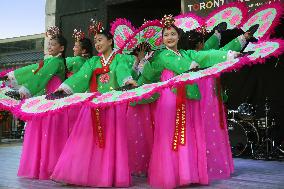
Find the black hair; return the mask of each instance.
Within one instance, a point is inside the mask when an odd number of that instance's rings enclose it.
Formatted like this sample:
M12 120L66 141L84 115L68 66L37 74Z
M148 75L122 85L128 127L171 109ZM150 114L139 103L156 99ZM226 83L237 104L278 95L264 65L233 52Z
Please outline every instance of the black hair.
M65 57L66 57L67 41L62 35L58 35L50 39L52 40L56 40L60 45L60 46L64 46L64 49L61 56L62 57L64 61L65 73L65 78L63 79L67 79L67 73L68 71Z
M195 31L197 30L192 30L184 33L183 34L180 39L178 44L178 48L180 49L189 50L195 50L197 47L198 43L203 43L206 37L207 36L203 34L200 32Z
M81 48L86 50L86 54L88 54L88 58L91 58L93 55L93 48L91 40L88 38L83 38L79 40Z
M108 40L109 40L113 39L113 35L107 30L101 30L103 31L97 34L101 34L105 35Z
M236 28L232 29L229 29L225 31L221 32L221 37L222 35L220 42L220 47L222 47L229 43L231 40L245 33L245 32L240 29Z
M220 43L220 47L222 47L229 43L231 40L243 34L245 34L245 32L240 29L236 28L228 30L222 32L221 35L222 35ZM241 50L240 52L244 52L243 51L247 46L249 43L250 42L255 42L259 41L254 37L249 38L251 39L246 40L246 44L245 45Z

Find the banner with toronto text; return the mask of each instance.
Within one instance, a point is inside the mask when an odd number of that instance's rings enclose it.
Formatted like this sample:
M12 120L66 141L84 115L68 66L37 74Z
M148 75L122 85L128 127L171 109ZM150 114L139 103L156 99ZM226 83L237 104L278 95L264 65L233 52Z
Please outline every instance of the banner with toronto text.
M249 11L253 11L254 10L258 7L262 5L267 3L278 2L283 2L284 0L181 0L182 8L182 12L187 13L187 12L191 12L196 14L200 16L207 16L210 12L219 7L226 4L233 2L245 2L249 8Z

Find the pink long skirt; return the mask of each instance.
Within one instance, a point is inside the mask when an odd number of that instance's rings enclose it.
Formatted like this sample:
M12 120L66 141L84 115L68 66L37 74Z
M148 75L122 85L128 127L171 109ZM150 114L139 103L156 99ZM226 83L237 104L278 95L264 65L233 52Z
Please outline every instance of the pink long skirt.
M153 137L154 125L152 111L153 113L153 104L138 104L134 106L128 106L127 115L127 130L128 146L129 162L130 170L133 175L140 176L146 176L148 171L149 163L151 155L153 142Z
M203 80L198 81L198 85L202 96L200 103L202 117L206 130L206 138L208 170L208 175L210 180L223 179L230 177L234 170L231 148L228 134L226 118L226 111L223 103L218 104L218 99L217 94L215 89L216 85L214 78L201 79ZM221 120L223 123L223 128L221 125Z
M51 175L59 157L71 132L73 126L76 120L80 107L72 107L71 109L62 111L52 115L48 114L42 117L37 117L32 119L28 121L25 131L24 140L20 164L18 172L18 176L22 177L40 179L49 179ZM54 91L60 85L59 78L54 77L47 86L47 92L50 93Z
M92 120L91 114L92 108L86 105L82 108L78 116L76 123L56 166L52 175L53 180L76 185L96 187L128 187L131 183L130 171L128 161L128 155L126 117L127 104L123 104L114 106L113 106L100 110L100 118L103 129L105 145L104 147L99 147L98 142L98 135L96 131L95 125Z
M212 120L206 120L203 114L205 110L207 116L217 110L215 109L209 110L203 101L193 100L187 100L186 105L186 142L184 146L179 145L177 151L172 151L172 145L175 128L176 102L176 95L168 88L162 91L159 100L157 101L155 113L155 127L153 148L149 168L149 183L152 187L159 188L173 188L188 185L192 183L209 184L209 180L224 178L228 178L232 170L232 164L230 151L228 145L224 145L222 144L228 142L228 139L225 130L221 130L219 124L218 120L214 120L216 127L214 131L209 121L212 123ZM166 70L162 73L161 80L163 81L174 76L173 72ZM220 165L224 165L225 166L217 167Z

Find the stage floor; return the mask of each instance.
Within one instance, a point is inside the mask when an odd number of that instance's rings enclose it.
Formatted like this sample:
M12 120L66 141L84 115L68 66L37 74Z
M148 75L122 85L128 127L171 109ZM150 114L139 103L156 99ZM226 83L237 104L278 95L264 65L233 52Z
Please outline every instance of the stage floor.
M205 186L195 185L186 188L203 189L284 189L284 162L272 161L265 161L244 159L234 158L235 166L235 172L231 179L214 182L209 185L211 186ZM82 187L66 186L50 181L43 181L27 179L18 178L16 174L17 174L17 170L21 151L21 143L16 145L0 145L0 189L64 189L62 188L71 189L82 189ZM130 188L149 188L146 183L146 178L134 178L134 186Z

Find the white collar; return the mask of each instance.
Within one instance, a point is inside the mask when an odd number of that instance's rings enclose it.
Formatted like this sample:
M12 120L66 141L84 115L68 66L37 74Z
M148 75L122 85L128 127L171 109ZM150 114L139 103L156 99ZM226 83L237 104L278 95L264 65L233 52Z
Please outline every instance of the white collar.
M62 55L62 53L59 53L55 56L51 56L54 57L61 57Z
M112 51L108 58L107 57L107 61L105 58L103 54L102 53L103 63L104 66L108 65L109 62L111 58L115 52L116 51Z
M166 49L172 52L178 56L182 56L179 51L175 52L177 51L174 51L171 49L167 47L166 48Z

